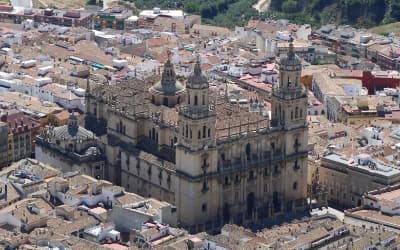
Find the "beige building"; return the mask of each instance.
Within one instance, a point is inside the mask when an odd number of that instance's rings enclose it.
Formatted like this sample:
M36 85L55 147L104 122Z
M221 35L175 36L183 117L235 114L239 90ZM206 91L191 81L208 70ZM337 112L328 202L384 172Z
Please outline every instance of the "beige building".
M398 184L400 180L400 170L387 163L385 163L371 155L367 154L362 154L352 157L346 157L346 156L334 153L331 153L321 158L319 168L319 179L323 187L326 191L328 203L332 206L344 207L349 208L362 205L362 196L367 192L390 185Z
M288 55L281 60L280 83L273 91L272 100L272 121L258 112L251 112L229 102L226 97L218 95L210 90L208 80L202 73L199 60L195 63L194 70L184 86L176 80L173 67L169 61L165 65L161 81L150 87L142 82L123 82L116 86L96 85L87 97L87 120L100 126L107 119L106 148L107 164L106 177L132 192L166 201L176 205L178 213L178 223L191 231L208 230L219 228L225 223L242 223L278 217L306 209L307 185L307 122L306 118L307 102L307 94L300 83L301 61L295 56L292 45Z
M67 124L59 127L49 127L49 129L42 131L36 138L35 143L36 141L35 155L37 160L55 167L63 172L72 172L74 171L94 177L98 179L104 179L105 158L100 146L98 139L93 133L78 125L78 119L72 111Z
M206 25L198 24L194 24L192 28L191 29L191 34L197 35L200 37L205 38L214 37L219 36L217 37L229 36L232 32L227 28L215 26Z
M193 26L193 25L202 23L201 22L201 17L197 15L192 15L188 16L184 16L184 18L183 19L179 19L173 18L166 16L158 16L158 17L154 19L154 24L153 29L158 29L164 31L171 32L175 32L181 34L189 34L190 31Z

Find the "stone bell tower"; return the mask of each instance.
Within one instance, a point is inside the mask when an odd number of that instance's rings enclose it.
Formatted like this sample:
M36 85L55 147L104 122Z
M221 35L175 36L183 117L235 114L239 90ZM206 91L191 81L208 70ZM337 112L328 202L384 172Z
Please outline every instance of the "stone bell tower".
M273 127L280 127L286 130L288 130L304 126L307 121L306 119L307 107L307 93L301 83L301 61L295 54L292 41L289 46L289 51L287 55L280 60L280 65L279 84L273 88L272 99L272 109L271 119Z
M273 88L271 100L272 109L271 120L271 128L276 131L281 131L283 142L284 140L282 151L284 158L284 167L285 185L281 193L286 212L290 212L294 210L301 210L306 205L305 200L307 196L307 175L308 135L307 112L308 98L306 89L302 85L300 80L302 67L300 59L295 54L292 41L290 42L288 54L280 60L280 75L279 84Z
M203 224L210 221L216 220L218 212L218 187L216 179L212 179L212 173L217 172L217 156L215 130L216 130L216 116L214 106L210 104L209 88L209 84L206 77L202 74L201 67L200 58L198 57L192 73L189 77L186 86L187 95L185 104L179 109L179 131L178 144L176 148L176 173L177 177L176 181L175 202L178 209L179 221L183 226Z

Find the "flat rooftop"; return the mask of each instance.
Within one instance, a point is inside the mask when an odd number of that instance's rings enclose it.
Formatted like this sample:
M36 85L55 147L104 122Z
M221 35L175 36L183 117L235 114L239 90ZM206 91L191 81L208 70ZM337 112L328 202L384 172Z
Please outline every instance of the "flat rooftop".
M324 72L320 72L318 73L314 73L313 75L313 79L319 87L320 91L325 95L344 96L346 96L346 94L342 87L336 82L340 79L331 77L328 73Z
M184 18L184 12L181 10L160 10L156 11L152 10L144 10L139 13L140 18L141 17L147 17L154 18L158 16L169 16L175 18Z
M397 189L392 191L381 193L382 194L371 195L374 197L379 200L383 200L381 199L388 200L396 200L400 199L400 189Z
M377 165L373 168L367 165L361 165L356 162L354 158L348 158L342 155L334 154L330 154L322 158L335 162L337 162L344 165L348 168L357 169L368 172L372 174L379 175L386 177L390 177L396 175L400 175L400 170L392 167L381 162L373 158L373 162Z
M379 211L374 210L360 209L362 210L358 210L354 211L348 213L351 215L356 215L354 216L360 217L369 221L373 221L378 223L381 224L391 225L396 227L399 228L400 226L400 216L392 216L386 215L382 213Z
M64 109L58 106L58 105L47 102L41 101L37 98L15 92L0 92L0 101L12 104L14 103L18 106L21 111L28 113L29 113L30 110L32 113L39 113L38 115L42 114L45 115L52 113L57 110L62 110Z

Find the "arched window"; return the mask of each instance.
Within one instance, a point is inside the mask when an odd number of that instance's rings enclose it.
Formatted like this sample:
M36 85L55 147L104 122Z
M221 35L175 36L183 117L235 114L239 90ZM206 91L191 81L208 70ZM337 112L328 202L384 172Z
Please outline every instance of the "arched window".
M203 138L206 138L206 126L203 126Z
M189 105L190 103L190 95L189 93L187 99L189 100L187 101Z
M168 99L169 98L165 97L163 99L163 104L164 106L168 106L169 102L168 103Z
M246 152L247 160L250 160L251 148L251 146L249 142L246 146L246 151L245 149Z
M194 104L195 106L198 105L198 99L197 95L195 95L194 100Z
M185 136L188 137L188 125L186 125L186 127Z
M209 127L208 132L208 137L211 137L211 131Z
M293 185L293 190L297 190L297 186L298 186L297 182L294 182Z
M198 139L201 139L201 131L199 129L198 134Z
M192 130L190 128L190 136L189 136L191 140L192 138Z
M202 95L202 105L205 105L205 95Z
M297 120L298 116L299 110L297 106L295 109L295 117Z

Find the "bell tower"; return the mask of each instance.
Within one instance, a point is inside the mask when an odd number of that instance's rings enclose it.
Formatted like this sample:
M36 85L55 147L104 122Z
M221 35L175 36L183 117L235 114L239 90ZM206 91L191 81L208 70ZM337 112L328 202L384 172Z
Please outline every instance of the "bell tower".
M203 224L216 219L218 211L218 200L211 195L216 195L218 186L215 179L211 179L211 175L217 171L217 161L216 138L215 134L216 126L216 115L214 106L210 103L209 88L209 84L207 79L202 73L200 59L199 56L194 65L193 72L189 77L186 84L186 92L187 90L186 103L179 109L179 132L178 143L176 149L176 171L177 175L176 184L175 200L179 213L179 220L182 226L189 225Z
M272 110L271 121L271 125L272 129L279 133L284 143L283 147L280 152L283 158L282 165L282 174L284 177L284 184L279 191L282 198L281 202L287 212L303 210L306 206L307 189L308 139L307 108L308 100L307 91L302 85L300 80L301 74L301 61L295 54L292 41L290 42L288 54L280 60L280 75L279 84L273 88L271 99Z
M279 127L288 130L304 126L307 122L306 118L307 114L307 104L308 100L307 93L301 83L301 61L295 54L293 45L290 41L288 54L280 60L280 65L279 82L277 86L274 86L272 94L272 105L271 122L273 127Z

